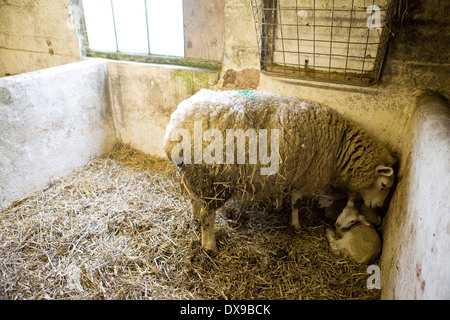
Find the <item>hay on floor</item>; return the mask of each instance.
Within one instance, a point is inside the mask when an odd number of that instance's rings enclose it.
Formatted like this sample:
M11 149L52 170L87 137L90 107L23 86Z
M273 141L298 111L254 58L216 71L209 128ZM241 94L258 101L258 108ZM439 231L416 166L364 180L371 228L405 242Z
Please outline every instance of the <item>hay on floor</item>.
M199 224L192 218L190 201L181 194L175 166L166 160L149 156L124 145L120 145L107 155L92 160L83 167L48 187L0 212L0 298L5 299L378 299L380 291L366 289L366 268L334 255L330 250L324 235L326 224L309 200L301 209L302 232L296 234L288 227L289 213L267 212L249 207L234 215L217 214L216 233L219 251L213 258L201 249Z

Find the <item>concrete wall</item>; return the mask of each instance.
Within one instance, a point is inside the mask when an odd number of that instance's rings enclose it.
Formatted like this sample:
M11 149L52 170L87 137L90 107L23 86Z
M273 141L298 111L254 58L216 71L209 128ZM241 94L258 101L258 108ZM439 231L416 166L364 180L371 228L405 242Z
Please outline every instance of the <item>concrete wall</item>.
M47 0L43 1L27 0L1 0L0 5L0 77L28 72L73 62L80 60L78 40L75 30L72 7L69 0Z
M171 68L158 66L134 63L123 63L111 62L108 66L109 90L111 98L111 106L113 111L115 128L120 140L131 145L136 148L151 154L164 157L163 140L165 129L171 114L182 100L186 99L202 88L214 86L218 80L218 73L204 70L196 70L191 68L175 67Z
M0 79L0 208L4 208L13 202L45 187L52 181L60 178L77 167L84 165L89 158L100 155L111 149L116 140L109 103L106 73L107 62L99 60L91 60Z
M417 107L412 115L405 138L404 151L401 158L402 165L397 187L390 204L389 213L384 221L383 252L381 261L382 275L382 299L450 299L450 205L448 193L450 189L450 109L446 102L437 96L426 94L418 99Z

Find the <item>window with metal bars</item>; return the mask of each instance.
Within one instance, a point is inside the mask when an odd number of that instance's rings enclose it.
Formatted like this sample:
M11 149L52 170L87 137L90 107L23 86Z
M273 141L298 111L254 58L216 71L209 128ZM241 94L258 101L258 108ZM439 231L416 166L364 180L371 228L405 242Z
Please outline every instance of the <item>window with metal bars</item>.
M388 0L251 0L258 46L260 54L260 65L263 72L268 74L300 78L310 80L366 85L374 84L379 80L392 22L392 1Z

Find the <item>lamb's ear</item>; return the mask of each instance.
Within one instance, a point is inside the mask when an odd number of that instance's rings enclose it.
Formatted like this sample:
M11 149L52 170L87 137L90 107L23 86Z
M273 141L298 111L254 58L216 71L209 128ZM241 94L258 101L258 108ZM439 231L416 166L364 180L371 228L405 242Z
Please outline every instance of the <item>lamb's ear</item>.
M359 216L359 220L358 218L359 222L360 222L365 225L367 226L371 226L371 225L366 219L363 215L360 214Z
M382 166L383 165L378 165L375 169L376 173L380 175L387 176L392 176L394 174L394 170L390 167Z
M352 197L350 197L348 201L346 206L349 207L354 207L354 198Z

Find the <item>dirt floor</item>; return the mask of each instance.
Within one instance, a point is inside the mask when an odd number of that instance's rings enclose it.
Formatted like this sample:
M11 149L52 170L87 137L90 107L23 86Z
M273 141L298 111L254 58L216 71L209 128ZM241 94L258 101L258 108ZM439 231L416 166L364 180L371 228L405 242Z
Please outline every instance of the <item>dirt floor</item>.
M192 218L190 202L181 193L175 166L165 159L151 157L121 144L108 155L92 160L82 168L46 188L0 212L0 298L5 299L379 299L380 291L367 289L367 266L355 264L331 253L325 238L326 222L312 200L306 201L301 211L302 230L298 234L289 228L289 213L266 212L253 208L227 214L217 214L216 229L219 253L211 257L201 249L199 224Z

